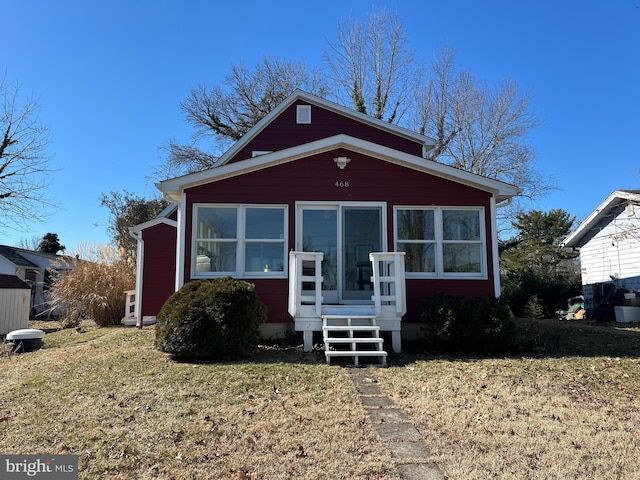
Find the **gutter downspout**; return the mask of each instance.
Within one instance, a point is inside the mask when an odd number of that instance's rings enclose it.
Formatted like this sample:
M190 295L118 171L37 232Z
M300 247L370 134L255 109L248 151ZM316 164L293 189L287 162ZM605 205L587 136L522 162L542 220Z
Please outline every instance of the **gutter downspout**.
M496 201L495 196L492 195L490 200L491 226L493 232L492 245L493 268L494 274L494 289L496 298L500 297L501 291L499 257L497 222L497 209L509 206L512 202L512 196L498 203Z
M144 261L144 241L141 232L137 232L130 228L129 233L137 242L136 274L135 301L135 306L136 326L140 329L142 329L143 323L141 314L142 300L143 269Z

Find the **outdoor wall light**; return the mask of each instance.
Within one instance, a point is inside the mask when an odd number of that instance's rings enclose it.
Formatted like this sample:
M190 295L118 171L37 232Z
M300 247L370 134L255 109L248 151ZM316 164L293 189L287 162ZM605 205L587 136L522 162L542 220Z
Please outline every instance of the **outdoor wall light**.
M341 170L345 168L347 164L351 161L351 159L346 157L338 157L333 159L336 164Z

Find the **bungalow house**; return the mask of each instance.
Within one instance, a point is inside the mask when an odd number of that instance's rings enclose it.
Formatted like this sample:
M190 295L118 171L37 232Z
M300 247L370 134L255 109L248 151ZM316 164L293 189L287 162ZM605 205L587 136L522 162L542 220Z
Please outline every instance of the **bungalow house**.
M31 289L30 313L36 315L49 311L49 302L48 291L51 284L53 271L63 273L72 269L72 262L69 257L13 247L0 245L0 274L14 275L29 285Z
M640 290L640 190L615 190L564 240L564 246L579 250L583 293L586 311L599 312L602 303L612 301L616 291Z
M214 168L160 182L157 186L173 207L154 220L131 229L139 241L136 318L156 315L167 296L191 280L230 275L253 283L262 302L268 306L268 319L262 331L267 338L292 328L302 332L306 351L312 348L314 332L323 332L326 341L334 327L351 337L369 327L391 336L393 350L400 351L401 338L415 335L425 296L438 292L470 296L496 295L500 294L496 221L496 209L521 192L517 187L425 159L435 140L298 90L267 115L217 160Z

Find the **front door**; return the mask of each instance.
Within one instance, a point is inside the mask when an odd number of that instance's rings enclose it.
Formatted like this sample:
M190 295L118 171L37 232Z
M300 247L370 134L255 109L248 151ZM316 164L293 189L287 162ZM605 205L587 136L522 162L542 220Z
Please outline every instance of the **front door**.
M380 204L343 203L345 204L311 204L299 205L298 211L296 249L309 252L321 251L325 254L322 266L323 284L323 297L325 303L356 303L371 302L372 286L370 279L372 273L369 252L384 251L384 205Z

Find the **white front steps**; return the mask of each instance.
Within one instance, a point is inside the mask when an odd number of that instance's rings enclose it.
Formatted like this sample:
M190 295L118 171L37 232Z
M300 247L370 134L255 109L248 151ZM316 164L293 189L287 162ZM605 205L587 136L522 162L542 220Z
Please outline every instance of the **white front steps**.
M358 366L360 362L360 357L369 357L378 358L382 366L386 366L386 360L387 352L383 350L383 339L379 337L380 327L376 325L375 316L360 316L322 315L322 325L325 355L328 365L333 357L352 357L354 366Z

